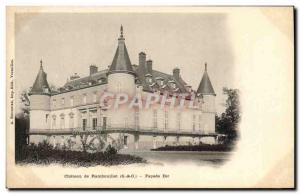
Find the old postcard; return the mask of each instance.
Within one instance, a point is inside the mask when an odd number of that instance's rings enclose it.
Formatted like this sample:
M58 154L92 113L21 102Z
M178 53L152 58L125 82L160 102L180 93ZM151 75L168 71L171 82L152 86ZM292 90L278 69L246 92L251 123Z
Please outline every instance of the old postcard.
M7 7L7 46L6 54L7 76L7 155L6 172L8 188L294 188L295 153L294 118L294 7Z

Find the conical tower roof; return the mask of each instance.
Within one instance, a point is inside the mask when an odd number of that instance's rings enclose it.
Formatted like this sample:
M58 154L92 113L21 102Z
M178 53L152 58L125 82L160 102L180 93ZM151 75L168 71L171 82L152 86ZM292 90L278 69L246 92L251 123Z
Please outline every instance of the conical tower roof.
M114 57L109 69L108 74L117 73L127 73L135 75L134 74L134 73L130 59L128 53L125 43L125 39L123 36L123 26L121 26L120 33L121 31L120 36L118 40L118 46Z
M47 81L47 74L44 72L42 64L42 59L40 62L40 69L37 76L32 88L30 92L31 96L33 94L50 94L50 89L49 85Z
M207 72L207 65L205 62L205 71L204 73L201 81L197 91L198 94L211 95L216 95L210 80Z

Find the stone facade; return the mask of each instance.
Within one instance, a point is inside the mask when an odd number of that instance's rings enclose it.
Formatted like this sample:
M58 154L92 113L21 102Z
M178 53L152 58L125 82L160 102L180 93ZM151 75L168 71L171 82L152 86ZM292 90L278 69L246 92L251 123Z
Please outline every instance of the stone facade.
M42 62L38 75L30 93L30 142L34 143L38 143L45 140L56 146L62 147L73 142L72 149L80 149L81 143L80 136L73 132L78 131L92 131L111 130L111 132L103 135L103 139L106 144L112 144L119 141L122 149L146 149L155 148L166 145L192 144L196 144L200 142L207 143L215 143L215 136L186 136L183 134L215 134L215 93L213 89L207 73L207 67L197 91L191 90L193 89L184 82L180 75L180 69L175 68L172 75L167 74L153 70L152 60L146 60L146 55L143 51L139 55L139 65L132 65L129 58L126 47L122 28L120 37L118 40L118 47L112 63L109 69L101 71L93 64L90 68L90 75L86 77L81 78L76 74L62 87L57 91L53 91L49 88L47 80L47 74L43 71ZM121 106L116 109L106 109L107 106L113 103L117 99L112 99L104 105L99 101L104 92L117 93L127 93L129 97L133 97L137 94L141 95L142 99L146 99L149 94L156 93L162 97L167 91L173 95L180 94L194 95L196 104L195 108L187 108L181 109L168 106L161 108L161 102L156 102L148 109L131 109L125 106ZM87 140L91 140L98 134L90 134ZM168 135L164 132L176 132L177 135ZM153 134L149 133L137 133L145 131L153 131ZM112 129L118 129L119 131L113 133ZM136 132L128 132L129 129L138 131ZM157 131L162 131L161 135L158 135ZM120 131L124 128L124 132Z

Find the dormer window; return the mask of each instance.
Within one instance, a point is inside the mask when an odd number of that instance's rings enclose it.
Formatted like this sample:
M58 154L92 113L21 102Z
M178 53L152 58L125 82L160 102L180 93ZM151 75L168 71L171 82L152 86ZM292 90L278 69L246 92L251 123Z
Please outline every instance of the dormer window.
M173 82L171 82L170 85L174 90L176 88L176 84Z
M159 83L162 87L164 85L164 81L163 80L159 80Z
M189 93L190 92L192 91L192 87L190 85L186 85L186 87Z
M160 86L164 85L164 82L162 77L156 77L157 82Z
M44 90L44 93L49 93L49 89L47 88L42 89Z
M153 81L151 77L147 77L147 79L146 79L148 83L152 83L152 81Z

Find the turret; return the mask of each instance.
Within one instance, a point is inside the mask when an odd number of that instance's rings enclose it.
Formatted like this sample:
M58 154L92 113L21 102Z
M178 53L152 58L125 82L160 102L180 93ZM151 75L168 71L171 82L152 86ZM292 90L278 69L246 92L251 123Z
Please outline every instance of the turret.
M115 98L119 94L128 94L129 99L135 95L136 86L135 83L135 73L132 66L128 53L125 43L125 39L123 33L123 28L121 25L120 32L120 36L118 39L118 46L113 59L112 63L109 67L108 74L107 72L108 78L108 84L107 89L109 93L115 94ZM130 109L121 106L116 109L118 110L112 109L106 110L106 114L108 118L109 122L111 126L117 125L118 126L122 125L126 123L126 125L134 125L134 112ZM116 99L109 102L114 105L119 103Z
M38 74L31 90L29 94L30 98L30 130L35 129L49 129L50 127L50 118L49 114L50 110L50 98L51 90L47 81L47 75L44 71L43 68L42 59L40 62L40 68Z
M134 95L135 91L135 73L132 67L132 66L128 53L125 43L125 39L123 33L123 26L121 26L120 31L120 36L118 39L118 46L113 59L112 63L109 67L108 74L108 91L114 93L126 92L126 93L130 95Z
M215 107L215 97L216 95L211 82L208 75L207 68L207 63L205 63L205 70L201 81L199 86L197 90L197 96L202 97L203 101L202 108L202 127L204 131L210 133L214 133L215 131L215 116L216 112Z

